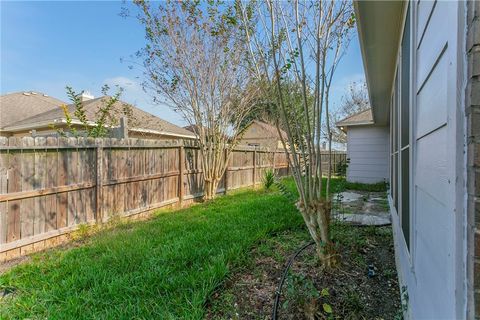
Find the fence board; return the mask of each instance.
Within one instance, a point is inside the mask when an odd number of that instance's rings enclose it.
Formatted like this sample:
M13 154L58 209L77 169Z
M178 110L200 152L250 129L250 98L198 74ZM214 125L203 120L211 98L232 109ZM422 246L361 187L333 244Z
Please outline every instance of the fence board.
M20 219L21 227L21 238L33 236L34 234L34 222L35 200L32 198L26 198L21 201ZM30 191L35 188L34 173L35 173L34 168L35 155L33 150L22 151L21 159L22 163L21 165L22 171L21 175L22 177L22 184L21 188L22 192L26 191ZM22 140L22 145L26 147L30 147L34 145L34 138L28 137Z
M46 187L56 187L58 179L57 175L58 171L58 161L57 150L47 150L45 161L46 161ZM45 195L46 203L46 215L45 230L46 232L57 229L57 194L51 194L46 196ZM56 138L48 137L47 140L47 146L52 146L57 145L58 142ZM78 177L75 177L74 181L78 181Z
M58 194L57 201L57 209L58 213L57 220L57 228L65 228L68 224L68 192L63 192ZM59 187L68 185L68 158L66 152L58 152L57 155L58 159L57 160L57 184ZM63 139L59 139L58 144L62 146L66 144L66 141Z
M9 166L9 156L7 150L0 150L0 194L7 194L8 171L7 169ZM6 243L7 239L7 213L8 215L7 209L8 207L6 202L0 202L0 244ZM0 146L5 148L8 144L8 139L4 137L0 137Z
M34 158L35 164L35 189L37 190L45 188L46 184L46 151L41 149L36 149ZM44 196L39 195L38 197L35 197L34 204L35 215L34 222L34 235L38 235L45 232L46 210L46 200ZM46 138L42 137L35 137L35 146L40 148L46 146Z
M21 200L16 200L14 201L9 201L7 205L8 205L7 223L7 242L10 242L21 239L20 232L20 210ZM17 150L16 152L12 152L10 157L8 173L8 181L7 192L17 192L21 191L21 150ZM20 145L21 141L20 141L15 138L9 138L9 145Z

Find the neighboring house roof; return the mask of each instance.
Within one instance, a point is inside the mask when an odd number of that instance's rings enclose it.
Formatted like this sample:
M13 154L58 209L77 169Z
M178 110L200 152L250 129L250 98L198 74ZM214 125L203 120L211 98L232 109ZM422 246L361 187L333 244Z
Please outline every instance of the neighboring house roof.
M184 129L194 133L198 132L197 131L198 126L196 125L189 125L187 126L182 127L184 128Z
M62 101L39 92L27 91L29 92L18 92L7 94L0 96L0 130L7 126L26 118L56 109L65 102Z
M366 78L372 110L373 119L376 124L383 125L387 124L389 120L389 106L391 98L392 86L395 74L397 51L400 41L402 26L403 14L409 2L404 1L362 1L354 0L354 5L356 21Z
M251 126L255 124L262 128L266 133L267 131L268 136L264 136L263 138L270 138L274 137L280 139L276 126L257 120L253 120L246 128L247 131L250 126ZM282 136L285 140L288 139L286 132L281 129L280 128L280 132Z
M128 119L128 130L148 134L155 134L186 138L196 138L192 133L182 128L162 119L124 102L118 101L114 106L112 111L113 119L116 123L112 123L113 126L118 126L120 121L121 116L126 115ZM66 118L62 108L58 107L53 109L24 119L8 125L4 129L7 131L20 131L46 127L57 124L62 124L66 123ZM94 99L85 101L83 103L87 119L93 123L96 117L96 114L109 97L105 96ZM72 104L67 106L70 115L75 123L79 123L78 119L74 114L76 107Z
M369 125L374 123L372 115L372 109L370 108L356 113L345 118L336 123L337 128L338 127L344 127L360 125Z

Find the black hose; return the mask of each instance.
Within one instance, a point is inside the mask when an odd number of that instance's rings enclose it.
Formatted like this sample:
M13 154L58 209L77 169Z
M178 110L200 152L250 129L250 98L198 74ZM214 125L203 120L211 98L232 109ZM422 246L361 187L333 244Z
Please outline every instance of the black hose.
M312 242L308 243L300 248L296 252L289 260L283 272L281 280L279 284L275 293L275 298L272 315L272 319L275 320L277 319L277 312L280 301L280 298L283 285L287 276L288 271L291 266L293 263L295 258L304 250L315 243L313 240Z

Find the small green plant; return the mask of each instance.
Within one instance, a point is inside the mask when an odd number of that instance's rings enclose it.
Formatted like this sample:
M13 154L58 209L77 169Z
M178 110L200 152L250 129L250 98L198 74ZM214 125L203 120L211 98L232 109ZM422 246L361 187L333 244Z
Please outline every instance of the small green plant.
M349 289L345 294L344 303L345 308L349 310L351 313L356 314L360 313L364 308L364 304L360 295L357 291L353 289Z
M78 225L78 229L71 233L70 235L71 239L76 241L81 240L83 240L87 238L99 230L99 226L97 225L90 225L83 223Z
M287 308L290 302L294 302L299 305L305 314L306 319L314 319L316 314L320 312L328 319L333 319L333 309L328 300L330 295L328 288L323 288L320 292L315 286L312 280L309 279L303 274L290 273L287 279L286 300L283 305L283 308Z
M276 180L275 185L278 189L282 195L290 201L294 201L295 200L295 196L289 188L281 181L277 181Z
M397 313L394 319L396 320L400 320L404 319L404 316L405 314L408 310L408 306L409 298L408 293L407 286L402 286L401 289L401 304L400 308Z
M396 275L396 271L393 269L386 269L383 271L383 275L387 278L394 278Z
M60 136L65 137L69 134L75 137L84 136L96 138L106 137L109 133L109 129L115 121L113 111L115 104L119 101L124 89L118 86L115 94L107 99L95 114L95 119L88 119L83 101L82 101L81 96L83 92L76 93L71 86L66 86L67 95L74 106L73 115L71 113L67 105L62 105L61 107L66 120L66 128L61 128L51 124L51 128L55 129ZM107 96L110 89L109 85L104 85L101 90L103 95ZM81 131L78 130L74 121L74 116L81 124L79 125ZM124 105L123 112L125 115L129 114L129 108Z
M345 177L346 175L347 170L349 163L350 158L349 160L348 158L344 161L340 161L336 168L336 175L340 177Z
M311 280L307 278L302 274L290 273L287 279L286 301L284 302L283 307L286 308L288 307L290 301L295 302L305 311L303 312L313 315L315 314L318 308L317 304L321 294L316 288Z
M268 190L275 184L276 179L276 175L274 170L269 168L270 169L265 170L263 175L262 182L265 189Z

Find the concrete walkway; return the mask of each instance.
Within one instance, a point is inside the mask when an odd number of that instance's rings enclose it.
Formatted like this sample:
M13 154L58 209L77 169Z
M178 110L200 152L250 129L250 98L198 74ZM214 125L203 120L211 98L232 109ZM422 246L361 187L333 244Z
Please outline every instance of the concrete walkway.
M346 191L341 193L334 195L333 200L333 211L332 211L334 219L348 223L354 224L379 226L380 225L387 225L391 224L391 218L389 212L388 203L385 192L350 191Z

